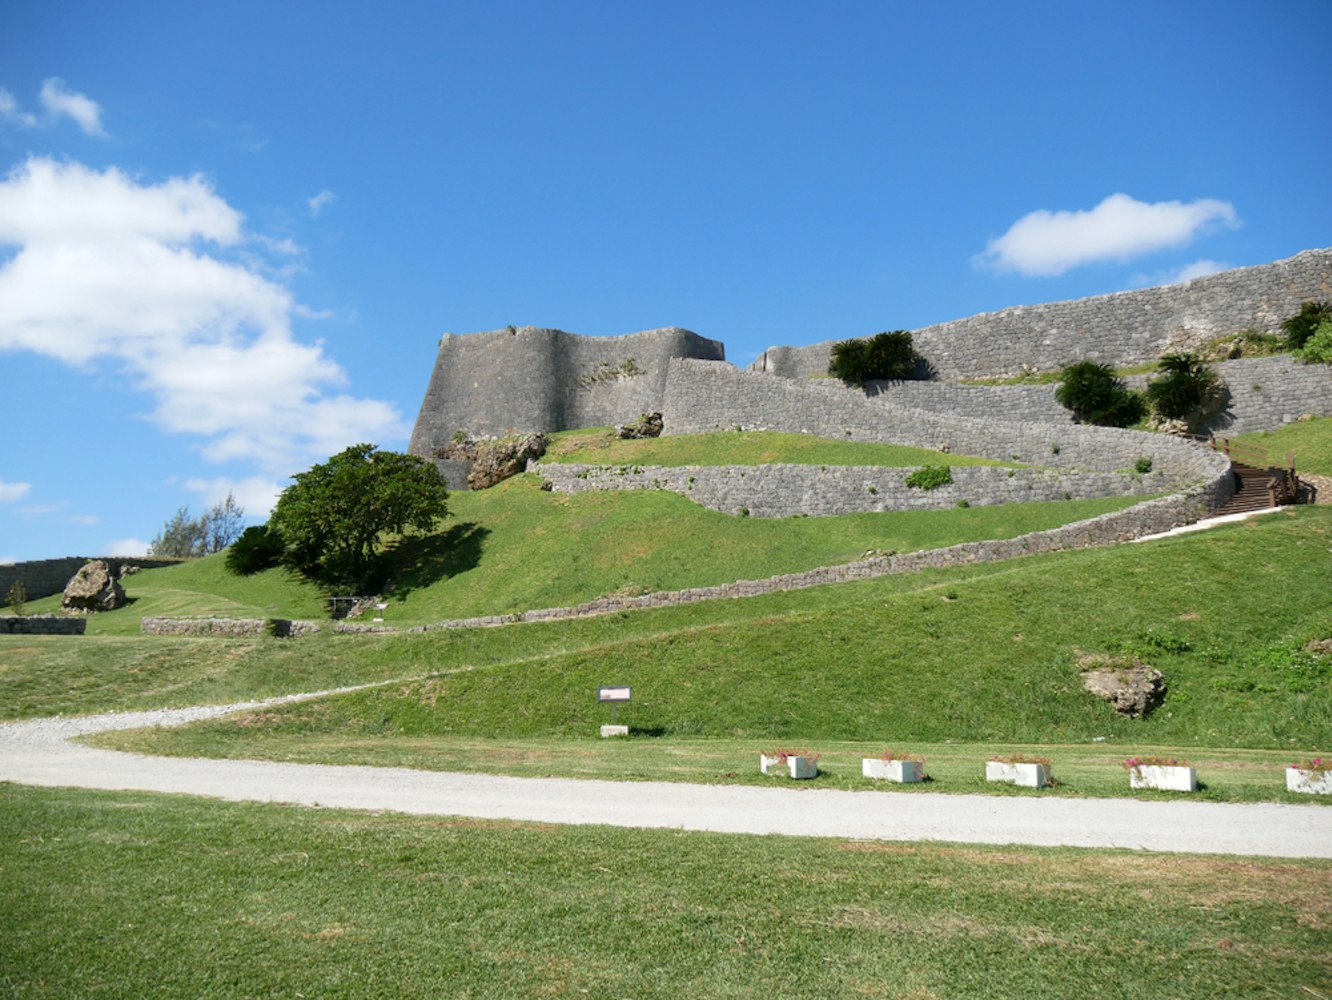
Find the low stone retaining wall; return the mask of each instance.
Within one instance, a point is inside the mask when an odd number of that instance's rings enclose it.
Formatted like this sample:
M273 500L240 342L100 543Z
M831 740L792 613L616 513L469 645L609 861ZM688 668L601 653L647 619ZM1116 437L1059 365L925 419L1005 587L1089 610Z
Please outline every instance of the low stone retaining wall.
M141 634L165 636L173 635L238 637L270 634L280 637L299 637L320 632L320 625L314 622L297 620L276 619L170 618L148 617L141 620Z
M769 518L954 508L964 501L968 506L1159 494L1181 485L1161 471L1144 474L982 466L951 466L952 483L928 490L905 485L914 469L871 466L821 466L781 464L710 467L609 466L540 462L528 468L561 493L624 490L668 490L715 511Z
M0 634L15 635L81 635L85 633L87 622L83 617L67 617L51 615L21 616L7 616L0 616Z
M687 604L708 600L746 597L928 569L1004 560L1022 556L1123 542L1194 522L1215 510L1234 492L1233 482L1228 470L1222 476L1186 491L1086 520L1009 539L968 542L940 549L876 556L845 564L767 578L630 597L604 597L572 607L533 610L513 614L444 621L400 631L419 632L444 629L486 627L522 622L548 621ZM393 632L392 627L346 623L334 627L336 632Z

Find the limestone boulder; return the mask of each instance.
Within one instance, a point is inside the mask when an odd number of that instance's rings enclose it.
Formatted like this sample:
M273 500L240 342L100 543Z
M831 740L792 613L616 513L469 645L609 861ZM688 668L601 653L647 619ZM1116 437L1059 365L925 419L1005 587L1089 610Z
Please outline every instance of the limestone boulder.
M661 412L643 413L637 420L621 425L616 425L616 431L619 438L624 439L642 439L659 437L663 430L663 418Z
M125 592L108 563L102 560L93 560L84 564L67 583L62 596L62 606L65 610L85 613L112 610L122 607L126 602Z
M1083 671L1083 686L1089 692L1109 702L1117 714L1131 718L1144 718L1163 702L1167 689L1162 672L1138 661L1128 665L1103 666Z

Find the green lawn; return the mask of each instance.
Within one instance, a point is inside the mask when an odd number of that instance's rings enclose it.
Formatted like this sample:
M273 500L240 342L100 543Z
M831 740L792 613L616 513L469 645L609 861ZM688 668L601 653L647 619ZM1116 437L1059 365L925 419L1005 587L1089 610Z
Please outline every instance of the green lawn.
M143 997L769 997L1206 998L1326 996L1332 989L1332 864L1106 851L973 847L570 827L228 803L179 797L0 787L0 992L16 1000Z
M542 461L600 464L631 464L676 467L682 466L755 465L778 463L841 466L873 466L910 467L924 465L1013 465L993 460L901 445L831 440L807 434L755 431L715 432L634 440L620 440L611 429L598 428L556 433Z

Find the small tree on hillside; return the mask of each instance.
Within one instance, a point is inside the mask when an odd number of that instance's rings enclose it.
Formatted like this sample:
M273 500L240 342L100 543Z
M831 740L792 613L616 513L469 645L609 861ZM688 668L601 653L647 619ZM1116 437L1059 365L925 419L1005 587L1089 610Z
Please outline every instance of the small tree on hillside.
M19 579L15 579L9 588L7 594L7 602L17 616L23 616L27 598L26 585Z
M867 381L917 379L921 359L912 346L912 336L907 330L880 332L870 338L842 341L834 344L831 350L828 373L851 386L862 387Z
M148 556L175 558L189 558L203 555L204 538L202 524L191 517L187 506L181 506L165 524L162 530L150 542L148 549Z
M447 488L435 465L417 456L377 450L373 444L358 444L294 477L294 483L281 494L268 525L281 534L286 546L284 561L298 571L329 586L367 593L376 591L383 584L379 560L384 534L401 534L410 529L428 533L447 512Z
M148 551L149 556L181 558L200 557L221 551L237 539L241 534L244 511L236 502L233 494L229 492L225 500L217 503L197 520L191 517L187 506L182 507L167 521L162 530L151 542Z

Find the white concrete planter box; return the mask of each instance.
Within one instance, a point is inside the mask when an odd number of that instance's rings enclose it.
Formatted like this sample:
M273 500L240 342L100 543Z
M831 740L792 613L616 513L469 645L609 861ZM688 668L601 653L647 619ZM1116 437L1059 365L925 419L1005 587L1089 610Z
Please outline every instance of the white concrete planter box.
M1051 784L1052 776L1052 768L1048 765L1037 763L1011 763L999 761L987 761L986 766L986 780L993 782L1005 782L1024 787L1041 788Z
M799 780L811 779L817 776L818 772L817 760L813 757L795 756L789 756L785 757L760 754L760 769L763 774L770 774L777 770L781 770L784 762L791 778Z
M1129 768L1130 787L1134 789L1154 789L1172 791L1192 792L1197 790L1196 770L1187 766L1176 766L1143 764Z
M862 775L867 778L887 780L902 783L911 783L922 782L924 775L923 762L908 760L885 760L881 758L862 758Z
M1289 766L1285 771L1286 775L1286 786L1288 791L1310 794L1332 794L1332 770L1305 770Z

